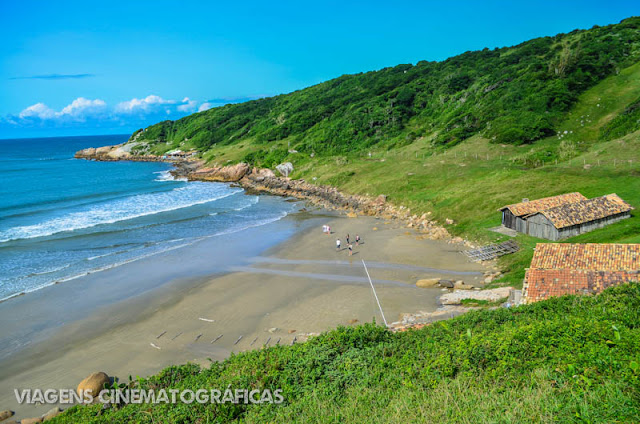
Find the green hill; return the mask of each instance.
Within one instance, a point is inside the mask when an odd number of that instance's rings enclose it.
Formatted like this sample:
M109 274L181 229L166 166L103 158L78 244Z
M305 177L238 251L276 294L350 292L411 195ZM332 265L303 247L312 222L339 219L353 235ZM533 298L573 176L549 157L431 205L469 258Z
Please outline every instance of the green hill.
M101 405L74 408L54 421L58 423L249 422L365 422L370 423L403 422L444 422L469 423L492 422L639 422L640 416L640 285L634 284L610 289L597 296L557 298L517 308L477 311L418 330L394 334L372 324L351 328L337 328L300 345L275 347L238 354L207 369L192 365L172 367L151 378L140 380L136 387L159 389L220 389L233 388L282 389L285 402L280 405L211 404L131 405L103 410Z
M187 144L203 151L229 145L253 144L255 149L247 149L246 160L268 166L283 159L288 150L282 147L270 152L268 147L281 146L281 141L302 154L341 154L375 147L388 149L409 144L426 137L436 145L451 146L477 134L498 143L518 144L527 143L555 134L560 124L582 93L604 79L637 62L640 57L640 18L629 18L619 24L534 39L516 46L464 53L441 62L422 62L397 66L376 71L344 76L292 93L213 109L186 117L175 122L167 121L149 127L139 138L157 144L155 149L167 151L188 139Z

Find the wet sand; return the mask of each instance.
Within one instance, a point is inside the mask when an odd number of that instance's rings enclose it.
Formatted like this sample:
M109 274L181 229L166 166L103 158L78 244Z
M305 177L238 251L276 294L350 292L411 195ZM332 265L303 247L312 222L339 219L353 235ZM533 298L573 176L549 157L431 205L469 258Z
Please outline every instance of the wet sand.
M173 364L196 362L205 365L209 359L220 360L235 352L258 348L266 344L289 344L309 333L317 333L342 325L382 320L361 261L366 262L387 320L396 321L403 312L435 311L440 290L415 288L416 279L435 277L457 279L479 285L484 269L460 254L461 246L428 240L397 224L370 217L324 217L316 215L301 229L281 244L228 269L231 273L175 284L156 290L153 296L134 296L84 318L65 325L54 333L50 339L0 363L0 408L18 411L18 417L39 416L52 406L18 406L13 393L13 388L75 388L79 381L95 370L127 380L128 376L147 376ZM345 239L348 232L354 240L357 233L364 243L354 249L354 256L348 256ZM332 227L333 235L323 235L321 226L326 223ZM335 239L342 239L343 250L336 251Z

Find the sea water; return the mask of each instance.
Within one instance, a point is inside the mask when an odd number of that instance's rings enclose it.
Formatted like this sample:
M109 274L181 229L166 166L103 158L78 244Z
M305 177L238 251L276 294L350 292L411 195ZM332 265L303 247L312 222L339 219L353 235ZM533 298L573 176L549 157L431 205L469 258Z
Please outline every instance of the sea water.
M97 162L72 158L75 152L83 148L117 144L128 140L123 136L70 137L8 140L0 140L3 159L0 163L0 299L4 300L54 284L116 267L176 249L180 249L207 238L213 238L280 220L295 208L293 204L245 194L242 189L221 183L187 182L170 176L171 164L152 162Z

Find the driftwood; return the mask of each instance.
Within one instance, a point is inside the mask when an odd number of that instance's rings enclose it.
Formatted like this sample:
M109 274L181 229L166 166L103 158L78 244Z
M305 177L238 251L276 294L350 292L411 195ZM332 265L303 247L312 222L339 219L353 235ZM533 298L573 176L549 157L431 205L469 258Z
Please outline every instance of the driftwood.
M171 340L173 341L174 340L182 334L182 332L180 332L174 336Z
M157 336L156 335L156 339L162 338L161 337L165 334L166 334L167 331L163 331L162 333Z
M234 343L234 345L237 345L243 337L243 335L239 336L238 338Z
M218 340L223 337L223 334L220 335L210 342L212 344L216 342Z
M159 350L161 349L160 347L153 343L150 343L151 346Z
M255 338L254 338L252 342L250 344L251 347L257 340L259 338L257 337Z
M197 342L200 338L202 335L203 334L199 334L195 339L194 342Z

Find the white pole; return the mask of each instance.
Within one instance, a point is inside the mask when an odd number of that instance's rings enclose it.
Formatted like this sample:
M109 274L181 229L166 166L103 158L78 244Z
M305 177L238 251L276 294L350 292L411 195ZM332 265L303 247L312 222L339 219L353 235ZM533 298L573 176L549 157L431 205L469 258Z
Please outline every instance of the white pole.
M377 295L374 287L364 260L362 260L363 265L368 278L375 298L381 313L385 326L388 326L387 322L382 309Z

